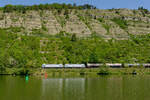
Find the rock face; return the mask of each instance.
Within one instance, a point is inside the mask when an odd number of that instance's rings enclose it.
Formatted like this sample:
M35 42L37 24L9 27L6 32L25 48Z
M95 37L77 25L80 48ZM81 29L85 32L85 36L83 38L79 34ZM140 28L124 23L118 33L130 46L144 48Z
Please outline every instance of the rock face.
M25 31L30 35L35 30L39 30L44 31L45 34L48 34L53 35L61 32L62 31L66 31L64 32L75 34L78 36L88 36L92 34L92 33L96 33L100 35L105 38L124 38L128 37L128 34L149 34L150 32L150 12L146 13L143 14L142 11L138 10L121 9L101 10L95 9L97 10L68 10L67 14L65 10L63 10L58 12L58 10L54 10L50 11L46 10L40 11L27 11L25 14L16 12L8 13L3 13L3 11L0 11L0 28L23 28L23 30L19 32L22 33ZM114 19L119 19L119 22L115 20L115 21L111 19Z
M55 17L52 12L53 11L43 11L42 14L41 18L43 19L41 20L43 24L44 28L45 26L48 31L48 34L55 34L59 33L62 29L61 25L58 23Z
M80 19L75 15L70 15L69 18L66 23L65 30L66 32L71 33L76 33L74 34L85 36L83 35L87 36L85 35L90 35L91 34L90 29L83 23L85 22L80 21Z

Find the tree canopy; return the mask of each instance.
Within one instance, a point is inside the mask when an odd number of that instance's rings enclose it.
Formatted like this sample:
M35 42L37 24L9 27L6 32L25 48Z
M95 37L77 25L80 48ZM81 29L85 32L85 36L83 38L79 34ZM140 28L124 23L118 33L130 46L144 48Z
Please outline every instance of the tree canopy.
M11 4L4 6L6 7L0 8L3 9L4 12L8 12L17 11L25 13L27 10L44 10L59 9L96 9L96 7L92 5L87 4L83 5L82 5L77 6L76 4L71 5L73 4L64 4L55 3L51 4L43 4L30 6L18 5L9 5Z

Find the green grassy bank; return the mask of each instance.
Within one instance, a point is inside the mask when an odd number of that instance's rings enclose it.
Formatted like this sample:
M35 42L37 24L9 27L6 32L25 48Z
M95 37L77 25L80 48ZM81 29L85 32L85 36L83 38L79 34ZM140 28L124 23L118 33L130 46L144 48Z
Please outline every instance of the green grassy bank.
M36 68L32 69L28 69L16 68L7 68L5 71L1 72L0 73L2 75L25 75L27 73L34 76L40 76L45 74L46 72L49 77L54 77L71 76L90 76L107 75L146 75L150 74L150 69L148 68L95 68L87 69L89 68L79 69L63 69L65 68L61 69L39 69L41 68L34 69Z
M91 69L85 68L87 69L47 69L40 72L47 72L48 76L91 76L106 75L145 75L150 74L150 69L146 68L95 68Z

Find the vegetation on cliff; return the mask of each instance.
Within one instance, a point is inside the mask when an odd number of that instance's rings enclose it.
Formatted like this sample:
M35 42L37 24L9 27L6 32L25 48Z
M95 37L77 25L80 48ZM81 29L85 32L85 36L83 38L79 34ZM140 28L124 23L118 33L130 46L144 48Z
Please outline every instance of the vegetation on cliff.
M137 62L142 63L149 63L150 61L150 50L149 45L150 39L150 35L146 35L136 36L130 35L130 38L127 40L114 40L116 39L105 40L96 34L92 34L91 37L78 38L75 34L71 34L64 32L62 32L54 36L46 35L34 35L32 36L15 34L2 29L0 31L0 52L1 50L0 57L0 67L2 71L6 68L31 68L42 67L40 66L44 63L85 63L89 62L94 63L103 63L107 62L111 63L133 63Z
M0 71L4 71L6 68L14 69L13 68L17 69L36 68L40 68L43 63L60 63L64 64L69 63L107 63L105 62L114 63L150 63L150 50L149 46L150 38L149 32L150 28L149 23L150 23L149 16L149 11L143 7L139 7L138 10L118 9L104 10L100 10L93 6L88 4L81 6L66 4L42 4L40 5L27 6L17 5L16 6L10 5L6 5L5 7L1 7L0 9L2 12L0 14L0 51ZM91 9L95 9L97 10L89 10Z

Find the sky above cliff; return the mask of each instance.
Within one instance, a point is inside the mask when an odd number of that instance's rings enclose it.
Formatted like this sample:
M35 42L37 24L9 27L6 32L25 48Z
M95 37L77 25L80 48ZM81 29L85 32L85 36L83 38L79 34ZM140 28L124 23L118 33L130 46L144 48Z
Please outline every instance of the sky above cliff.
M143 6L145 8L150 9L149 3L150 5L150 0L0 0L0 6L4 6L8 4L19 5L19 4L24 5L30 5L39 4L43 3L41 4L50 3L72 3L70 4L76 3L77 5L90 4L94 5L98 8L103 9L120 8L123 8L136 9L140 6Z

